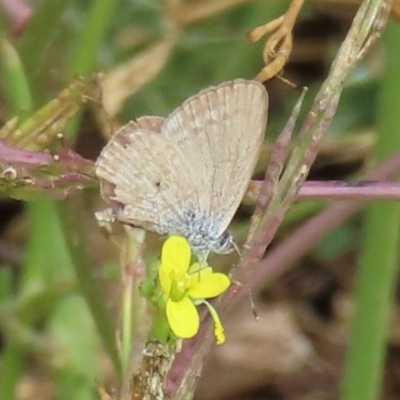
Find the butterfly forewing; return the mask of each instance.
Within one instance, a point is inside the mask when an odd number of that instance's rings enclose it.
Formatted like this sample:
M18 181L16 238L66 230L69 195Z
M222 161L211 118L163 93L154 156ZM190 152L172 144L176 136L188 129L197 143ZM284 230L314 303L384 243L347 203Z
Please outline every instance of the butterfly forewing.
M259 155L264 135L267 120L268 102L268 95L262 84L255 81L239 80L226 82L218 86L207 89L189 99L169 116L161 129L161 134L176 144L182 151L192 166L198 173L202 181L206 182L204 189L205 193L204 201L198 203L198 211L211 220L217 228L220 235L226 229L241 201L249 182Z

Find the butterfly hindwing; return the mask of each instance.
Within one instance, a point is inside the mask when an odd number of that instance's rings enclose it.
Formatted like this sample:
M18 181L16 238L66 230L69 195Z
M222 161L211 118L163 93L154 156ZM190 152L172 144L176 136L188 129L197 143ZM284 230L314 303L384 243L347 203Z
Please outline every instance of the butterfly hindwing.
M111 139L96 162L96 174L101 179L103 192L107 200L119 206L117 218L123 222L140 226L162 234L175 230L181 225L185 214L185 210L196 207L198 188L196 174L192 169L180 149L157 132L139 128L134 124L128 125L124 127Z

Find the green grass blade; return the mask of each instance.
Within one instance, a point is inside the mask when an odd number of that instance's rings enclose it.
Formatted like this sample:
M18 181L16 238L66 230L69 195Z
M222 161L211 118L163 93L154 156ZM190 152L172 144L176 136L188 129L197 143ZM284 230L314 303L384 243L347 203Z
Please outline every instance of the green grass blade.
M342 397L345 400L375 400L380 398L380 394L385 358L390 315L394 298L394 290L398 268L399 228L400 218L400 204L395 202L376 202L368 207L365 225L365 234L359 270L356 304L357 308L353 324ZM387 61L386 72L382 87L379 108L379 136L377 146L377 157L382 160L400 148L400 137L398 131L400 124L400 99L398 66L400 65L400 53L398 49L398 39L400 35L400 27L390 24L385 38Z

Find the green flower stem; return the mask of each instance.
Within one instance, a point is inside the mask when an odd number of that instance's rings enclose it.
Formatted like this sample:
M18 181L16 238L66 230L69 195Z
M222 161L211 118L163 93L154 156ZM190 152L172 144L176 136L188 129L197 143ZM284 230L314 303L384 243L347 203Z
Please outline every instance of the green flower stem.
M154 313L152 329L150 335L150 339L159 341L163 343L175 344L176 340L171 330L164 310L159 310Z
M345 400L374 400L380 398L380 394L386 351L390 314L392 309L394 297L394 289L398 272L398 261L400 206L399 202L375 202L368 207L365 225L365 234L358 278L358 288L356 302L356 312L353 324L342 397ZM387 62L378 108L379 114L379 133L377 147L377 158L381 160L387 157L400 148L400 136L398 132L400 124L400 78L398 72L400 61L399 42L400 28L393 23L389 25L385 38Z

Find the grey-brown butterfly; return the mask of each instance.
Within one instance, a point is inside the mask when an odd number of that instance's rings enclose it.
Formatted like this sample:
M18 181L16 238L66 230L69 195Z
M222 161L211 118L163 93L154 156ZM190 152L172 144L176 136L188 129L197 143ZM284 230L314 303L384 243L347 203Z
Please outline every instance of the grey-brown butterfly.
M100 179L102 194L112 207L96 215L100 218L110 221L116 220L164 235L178 235L186 238L195 252L206 257L209 252L226 253L232 250L233 241L227 229L243 197L252 175L262 144L267 121L268 95L262 84L257 81L238 79L206 89L191 97L166 118L147 116L129 123L116 132L99 156L95 168L96 174Z

